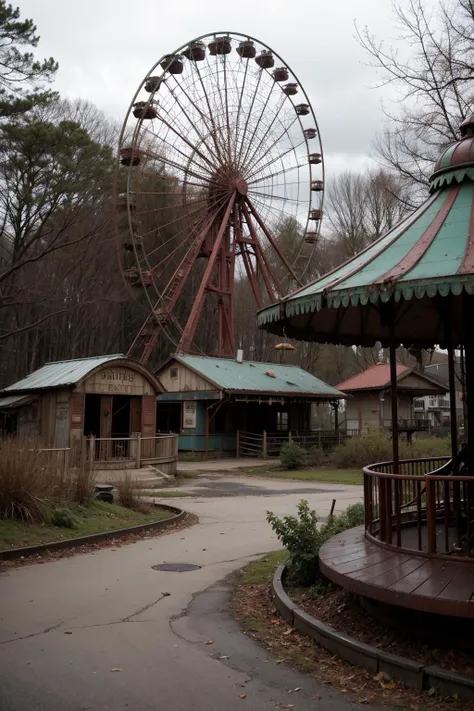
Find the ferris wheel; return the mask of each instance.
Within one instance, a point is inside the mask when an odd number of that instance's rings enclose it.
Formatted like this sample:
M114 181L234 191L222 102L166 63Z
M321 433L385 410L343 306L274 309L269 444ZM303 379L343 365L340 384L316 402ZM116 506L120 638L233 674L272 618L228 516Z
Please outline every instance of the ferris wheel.
M130 105L121 131L116 193L118 250L123 277L144 312L144 321L127 353L146 363L158 342L169 341L169 348L181 353L200 352L199 336L203 329L213 329L213 355L234 356L234 287L238 280L247 279L258 309L302 285L310 267L320 229L324 188L323 152L317 122L306 93L287 63L273 50L255 38L238 33L228 32L207 34L160 58L142 81Z

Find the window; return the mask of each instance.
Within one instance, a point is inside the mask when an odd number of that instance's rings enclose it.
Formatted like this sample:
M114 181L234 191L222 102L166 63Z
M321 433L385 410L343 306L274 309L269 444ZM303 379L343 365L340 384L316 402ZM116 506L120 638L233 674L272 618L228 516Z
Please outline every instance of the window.
M177 367L174 367L170 368L170 375L171 379L177 379L178 377L178 369Z
M278 412L277 415L277 430L280 431L284 430L288 430L288 412Z

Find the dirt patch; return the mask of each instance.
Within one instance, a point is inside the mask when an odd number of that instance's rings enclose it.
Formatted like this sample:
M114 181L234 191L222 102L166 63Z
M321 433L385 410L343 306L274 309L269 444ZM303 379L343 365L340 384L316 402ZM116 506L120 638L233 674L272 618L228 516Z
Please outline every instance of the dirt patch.
M277 657L276 663L290 662L322 683L333 686L341 693L346 694L356 702L369 705L375 704L413 711L426 711L434 709L441 711L474 711L474 703L464 703L454 699L443 699L428 692L417 692L380 675L373 677L369 672L352 666L318 646L315 642L301 635L277 615L271 597L269 583L246 585L241 583L236 587L234 599L234 614L248 635L252 637Z
M99 542L87 544L77 547L50 552L46 551L44 553L8 561L0 561L0 573L9 569L25 565L40 564L71 557L77 555L91 553L107 548L112 548L116 549L121 547L138 541L157 537L186 528L193 525L199 521L198 517L193 514L186 513L185 517L175 523L170 523L165 529L152 529L128 534L115 539L111 538Z

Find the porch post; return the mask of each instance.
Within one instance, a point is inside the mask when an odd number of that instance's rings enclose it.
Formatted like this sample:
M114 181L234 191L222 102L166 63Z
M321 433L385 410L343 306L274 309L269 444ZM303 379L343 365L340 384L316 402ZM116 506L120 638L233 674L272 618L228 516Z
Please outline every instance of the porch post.
M450 420L451 442L453 465L453 469L456 462L458 450L457 427L456 397L455 376L455 372L454 349L452 343L451 334L449 334L449 338L447 346L448 356L449 388L450 410Z
M90 435L88 442L89 448L89 469L93 469L94 467L95 449L95 444L96 438L94 435Z
M398 438L399 434L398 429L398 413L397 390L397 379L396 356L396 348L393 337L390 344L390 369L391 391L391 405L392 427L392 441L393 463L393 473L399 474L399 443Z
M135 460L136 468L139 469L140 468L141 450L141 433L137 433L136 444L136 462Z
M208 457L209 443L209 410L210 406L205 408L205 459L209 458Z
M239 458L240 448L240 430L237 430L236 435L236 458Z
M263 432L263 458L266 459L267 457L267 433L265 429Z
M465 426L467 445L468 476L474 476L474 335L472 329L472 309L474 305L474 300L468 295L464 293L463 298L464 342L465 349L464 353L465 363L465 368L467 411L467 422Z

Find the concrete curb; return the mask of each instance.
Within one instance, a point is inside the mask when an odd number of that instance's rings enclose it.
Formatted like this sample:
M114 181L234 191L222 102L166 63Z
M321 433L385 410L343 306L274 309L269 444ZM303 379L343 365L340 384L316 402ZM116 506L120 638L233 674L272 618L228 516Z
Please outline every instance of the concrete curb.
M442 695L452 697L456 694L460 700L474 701L474 678L432 666L426 666L361 642L338 631L299 609L286 593L282 583L285 574L286 564L282 563L278 568L272 582L272 591L275 606L283 618L291 624L298 631L314 640L317 644L352 664L363 668L374 674L381 672L409 687L419 690L428 690L433 688Z
M128 528L119 529L66 540L19 548L11 549L0 551L0 560L12 560L29 557L35 555L40 555L44 553L78 547L92 543L100 542L105 540L119 538L131 534L154 529L165 529L174 523L181 521L185 517L186 512L176 507L164 504L153 504L154 506L166 509L175 514L167 519L162 520Z

